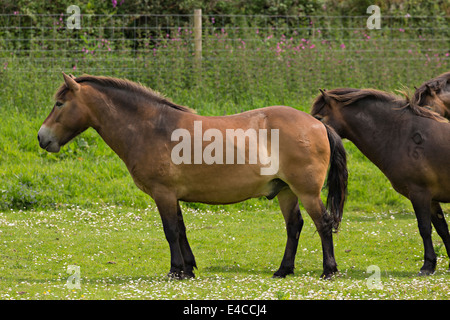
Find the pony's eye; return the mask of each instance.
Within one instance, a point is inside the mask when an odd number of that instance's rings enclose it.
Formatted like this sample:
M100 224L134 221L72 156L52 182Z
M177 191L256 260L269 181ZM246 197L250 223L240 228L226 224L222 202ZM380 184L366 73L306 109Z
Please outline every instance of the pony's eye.
M64 103L57 101L55 104L56 107L61 107Z

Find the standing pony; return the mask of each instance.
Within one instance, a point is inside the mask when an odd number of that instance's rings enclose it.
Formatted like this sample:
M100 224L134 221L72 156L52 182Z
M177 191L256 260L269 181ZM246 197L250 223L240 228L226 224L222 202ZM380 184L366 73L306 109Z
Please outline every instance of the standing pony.
M448 227L439 202L450 203L450 125L445 120L429 110L413 106L406 100L384 92L370 89L362 90L347 88L342 88L324 92L316 98L311 113L323 122L333 127L342 138L346 138L353 142L359 150L383 172L390 181L395 190L409 199L412 203L417 218L420 234L423 240L425 252L423 265L419 274L426 275L435 273L436 263L436 256L431 239L432 223L443 242L450 256L450 237Z
M56 103L37 134L40 147L50 152L58 152L60 147L91 126L125 163L137 186L154 199L161 217L166 238L169 244L171 256L171 265L169 276L177 278L194 277L193 269L197 264L188 242L179 201L218 204L236 203L251 198L265 196L270 199L277 196L286 225L287 241L284 255L280 267L275 273L274 277L284 277L293 272L299 236L304 223L299 208L299 199L314 222L322 241L323 255L323 277L327 278L337 271L332 238L332 228L337 229L342 217L346 192L347 176L345 151L340 138L334 131L306 113L284 106L269 107L229 116L206 117L195 114L188 108L173 103L156 92L130 81L106 77L84 76L76 78L63 74L64 82L55 95ZM328 200L329 214L319 195L327 177L328 166Z

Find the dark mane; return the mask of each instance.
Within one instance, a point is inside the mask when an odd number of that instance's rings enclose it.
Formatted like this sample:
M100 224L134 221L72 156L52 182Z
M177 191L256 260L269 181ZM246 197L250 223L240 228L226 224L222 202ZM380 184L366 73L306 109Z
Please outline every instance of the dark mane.
M418 88L417 88L415 92L412 100L412 104L420 106L422 102L423 104L422 98L428 91L430 89L437 92L440 90L445 88L448 82L449 84L450 80L450 72L447 72L442 74L437 77L427 81L424 83Z
M194 113L195 111L187 107L176 104L169 100L165 96L158 92L150 88L144 86L138 83L133 82L125 79L121 79L110 77L94 76L88 75L84 75L73 79L78 83L90 83L95 84L102 87L106 87L118 89L122 89L128 91L141 95L150 100L153 100L157 103L162 104L181 111ZM56 101L57 100L62 99L69 89L67 87L64 82L57 91L54 97Z
M365 98L371 98L386 102L390 102L394 104L393 108L400 109L409 108L415 115L432 119L439 121L447 121L436 113L428 109L422 108L410 103L407 93L401 92L405 98L400 97L391 93L373 89L336 88L325 92L330 97L340 102L342 106L347 106ZM317 114L324 107L326 103L323 95L319 95L314 102L311 111L312 114Z

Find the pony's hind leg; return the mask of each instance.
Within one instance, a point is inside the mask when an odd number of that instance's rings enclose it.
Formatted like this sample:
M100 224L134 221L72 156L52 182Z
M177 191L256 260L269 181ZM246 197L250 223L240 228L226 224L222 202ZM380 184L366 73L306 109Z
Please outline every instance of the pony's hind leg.
M312 219L316 227L322 242L323 260L323 271L321 278L329 279L334 274L338 272L337 265L335 260L332 233L333 222L324 205L319 195L299 194L299 199Z
M286 275L294 273L294 269L295 257L297 250L299 238L303 225L303 221L299 207L297 196L289 189L284 189L277 195L282 213L285 219L287 235L287 241L284 255L279 269L273 275L274 278L284 278Z
M444 216L443 210L438 202L433 201L431 204L431 219L432 223L436 230L438 234L442 239L444 243L447 253L447 254L450 258L450 236L448 226ZM450 272L450 268L449 266L449 270Z

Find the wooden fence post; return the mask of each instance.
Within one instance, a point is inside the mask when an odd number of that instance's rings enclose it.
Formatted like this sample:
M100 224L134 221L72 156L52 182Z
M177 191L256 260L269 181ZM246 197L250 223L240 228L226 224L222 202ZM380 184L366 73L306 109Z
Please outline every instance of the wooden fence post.
M195 9L194 12L194 62L194 66L200 77L201 74L202 60L202 10L200 9Z

